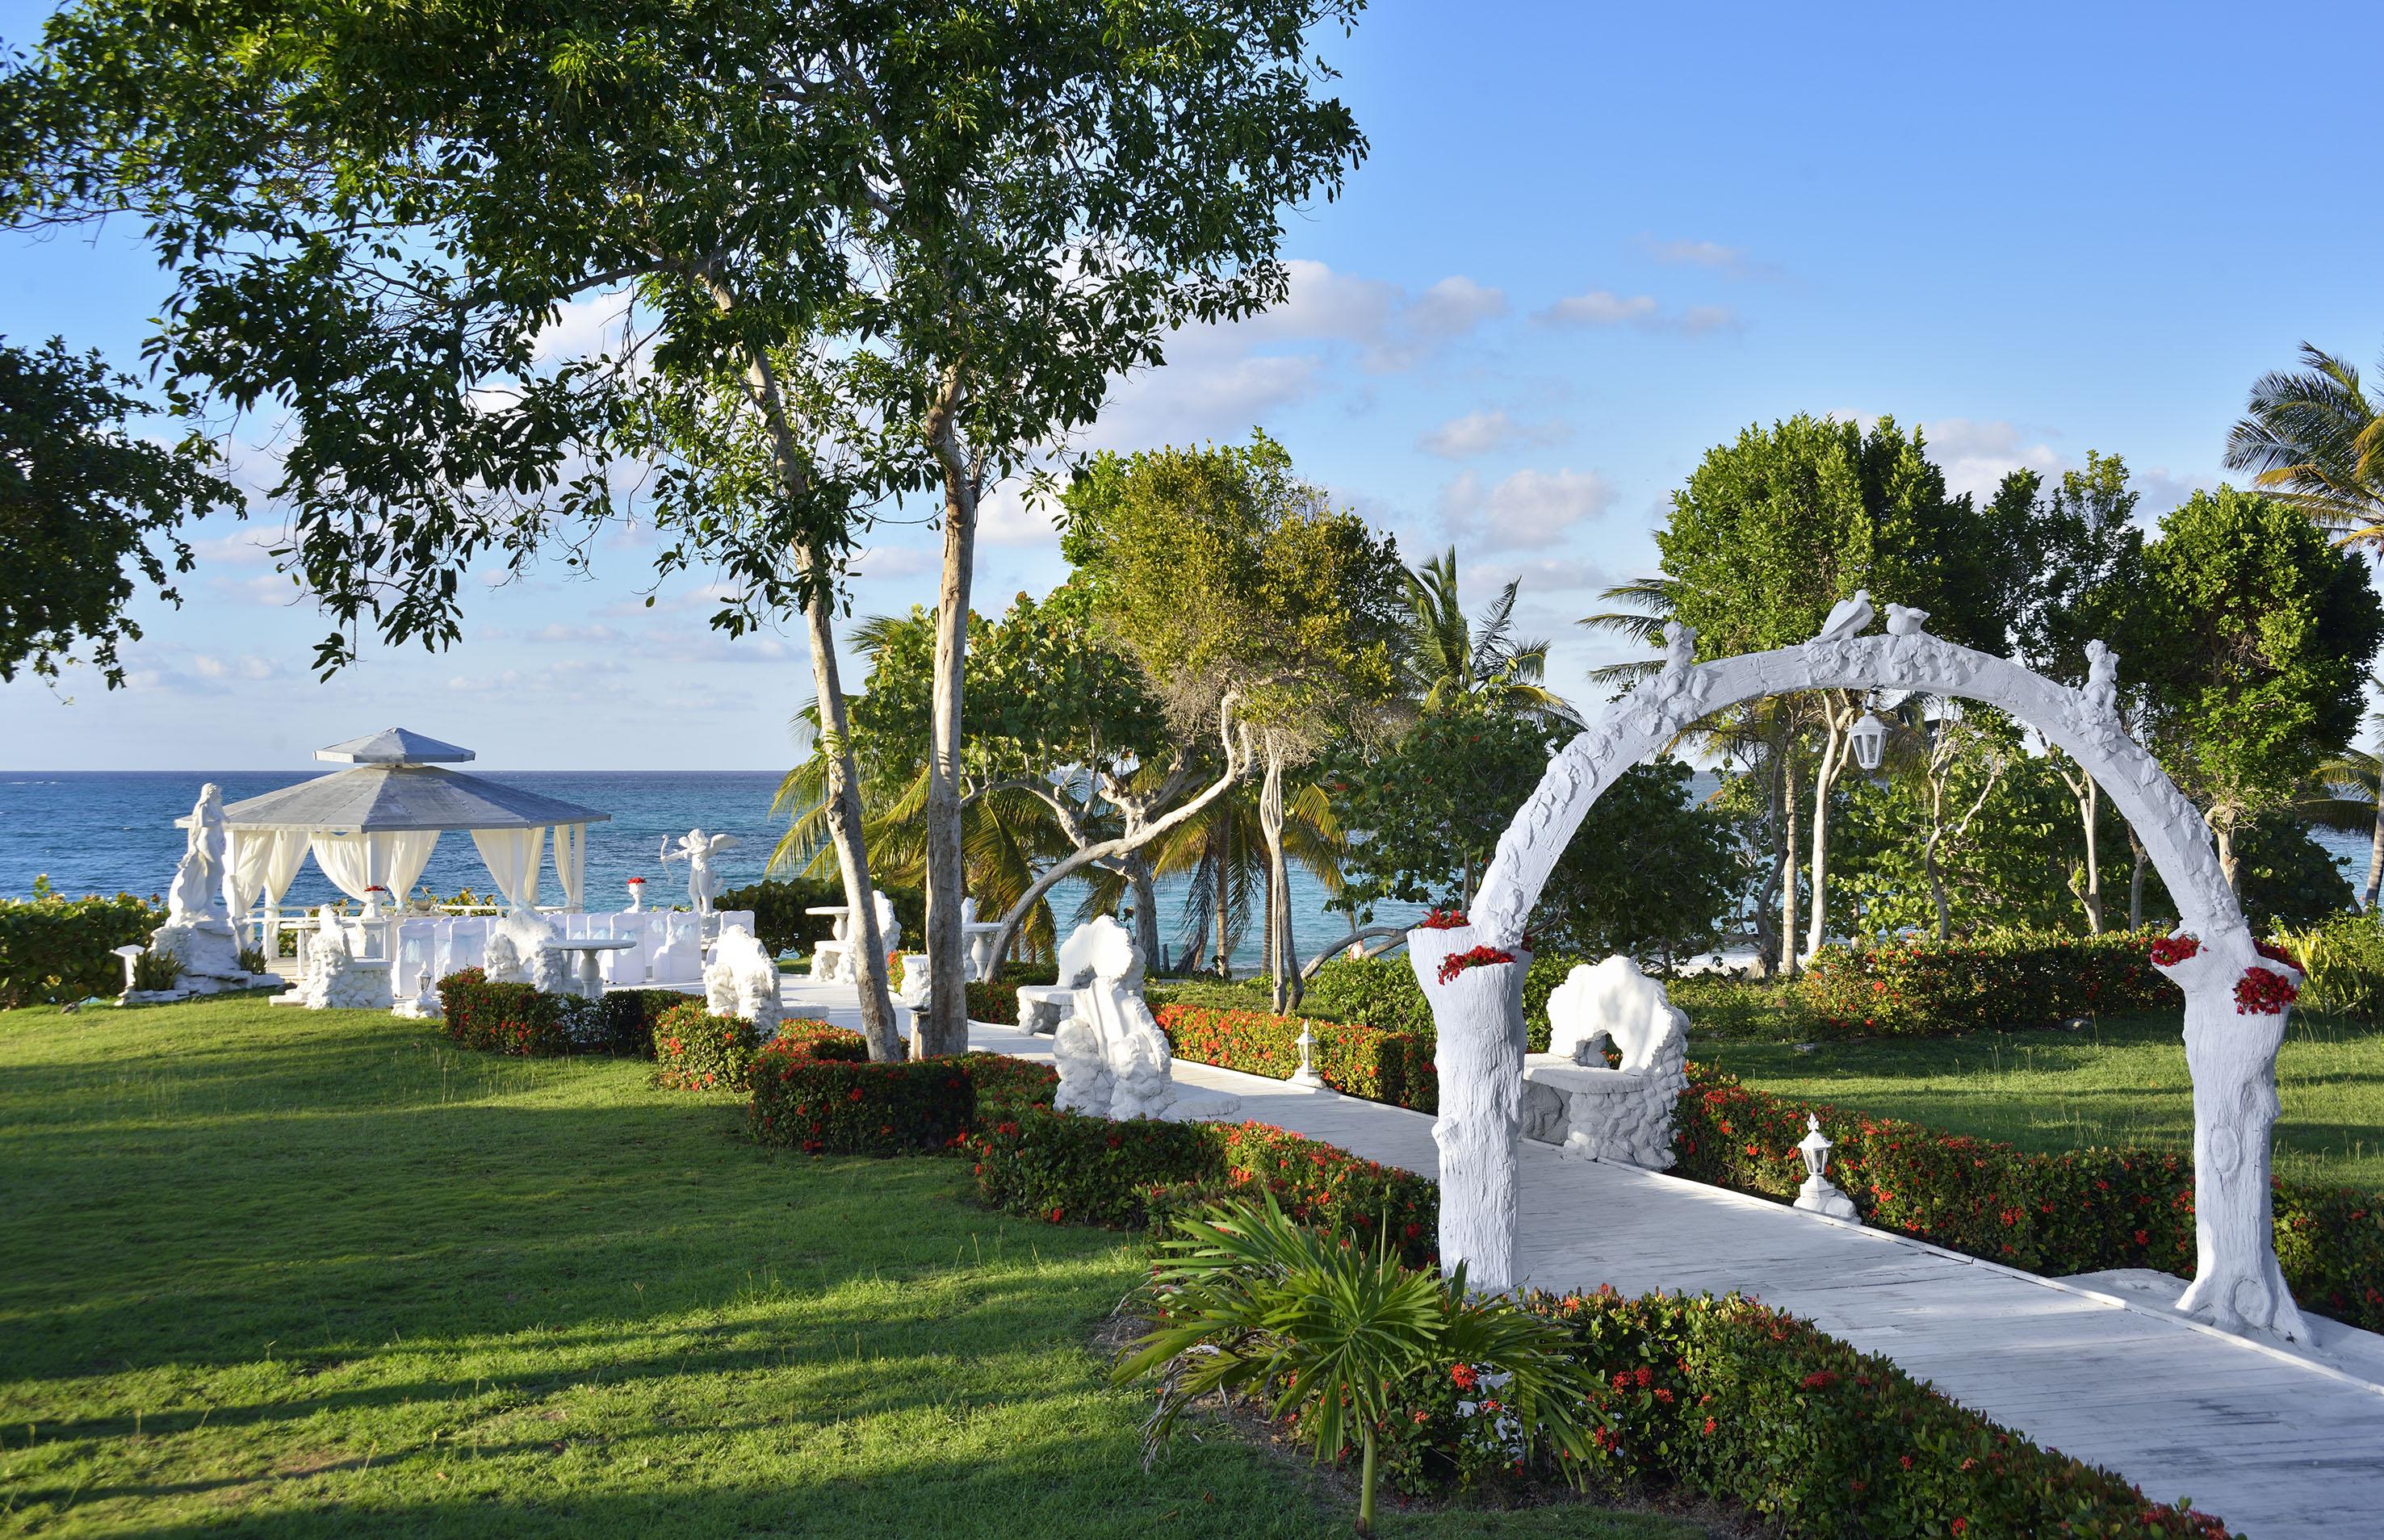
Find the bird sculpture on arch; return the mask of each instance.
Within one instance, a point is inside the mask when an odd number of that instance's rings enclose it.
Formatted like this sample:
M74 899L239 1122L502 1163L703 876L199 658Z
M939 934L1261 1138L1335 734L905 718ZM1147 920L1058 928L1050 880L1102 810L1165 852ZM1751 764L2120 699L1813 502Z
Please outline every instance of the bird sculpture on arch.
M1854 689L1953 696L1996 705L2075 757L2128 819L2179 907L2178 936L2194 940L2189 955L2157 966L2186 996L2184 1037L2194 1088L2196 1271L2179 1308L2222 1329L2310 1340L2275 1258L2270 1209L2271 1132L2278 1113L2273 1062L2286 1025L2283 1012L2238 1012L2234 991L2250 970L2266 968L2301 980L2290 964L2262 956L2223 874L2206 825L2146 750L2128 735L2117 706L2117 655L2099 641L2089 649L2089 680L2073 689L2011 661L1927 634L1924 611L1889 604L1886 634L1865 634L1878 617L1869 592L1860 590L1835 606L1812 640L1793 647L1695 663L1695 631L1676 622L1665 627L1665 664L1559 750L1499 841L1465 925L1412 931L1409 957L1435 1017L1440 1086L1441 1257L1488 1289L1518 1283L1516 1198L1524 1036L1521 1009L1525 923L1558 858L1605 787L1697 721L1743 700L1805 689ZM1441 963L1479 948L1509 952L1513 962L1458 968L1443 980Z

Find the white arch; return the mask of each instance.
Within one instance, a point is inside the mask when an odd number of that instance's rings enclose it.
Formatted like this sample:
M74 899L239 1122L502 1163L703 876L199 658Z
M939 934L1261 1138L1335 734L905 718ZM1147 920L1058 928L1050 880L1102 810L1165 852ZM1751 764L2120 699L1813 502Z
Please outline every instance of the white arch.
M1521 1062L1521 966L1468 969L1446 985L1436 975L1442 957L1482 944L1519 952L1526 921L1552 868L1596 798L1619 776L1717 710L1764 695L1825 688L1895 689L1981 701L2004 709L2077 758L2128 818L2180 908L2180 930L2203 943L2199 955L2167 971L2186 991L2185 1039L2194 1084L2197 1275L2179 1305L2218 1325L2308 1338L2274 1258L2269 1203L2270 1133L2278 1112L2273 1066L2285 1016L2237 1013L2232 990L2244 969L2261 962L2206 826L2149 752L2127 735L2116 713L2113 656L2098 650L2093 677L2082 690L2060 686L2015 663L1919 633L1843 638L1694 664L1694 633L1675 630L1664 667L1559 751L1498 843L1466 928L1413 933L1409 959L1435 1014L1442 1100L1435 1136L1442 1149L1442 1257L1492 1288L1515 1283L1514 1192Z

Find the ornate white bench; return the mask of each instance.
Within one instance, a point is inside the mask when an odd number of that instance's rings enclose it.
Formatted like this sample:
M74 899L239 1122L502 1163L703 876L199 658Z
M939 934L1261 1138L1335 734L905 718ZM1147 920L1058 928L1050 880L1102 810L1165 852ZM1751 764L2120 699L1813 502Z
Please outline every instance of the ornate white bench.
M1559 1146L1565 1155L1663 1170L1674 1163L1670 1139L1674 1103L1686 1087L1686 1016L1669 1002L1661 985L1642 975L1632 959L1618 954L1596 965L1578 965L1550 999L1551 1052L1525 1056L1523 1116L1525 1136ZM1620 1054L1620 1067L1607 1067L1599 1042L1610 1040Z

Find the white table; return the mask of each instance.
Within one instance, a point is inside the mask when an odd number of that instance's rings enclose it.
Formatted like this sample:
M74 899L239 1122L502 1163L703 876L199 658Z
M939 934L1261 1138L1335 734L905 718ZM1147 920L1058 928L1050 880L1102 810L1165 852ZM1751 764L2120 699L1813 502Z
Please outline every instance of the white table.
M602 997L603 987L599 968L598 953L628 949L639 944L636 939L618 938L579 938L550 941L545 944L553 950L579 953L576 968L580 995L591 1000Z

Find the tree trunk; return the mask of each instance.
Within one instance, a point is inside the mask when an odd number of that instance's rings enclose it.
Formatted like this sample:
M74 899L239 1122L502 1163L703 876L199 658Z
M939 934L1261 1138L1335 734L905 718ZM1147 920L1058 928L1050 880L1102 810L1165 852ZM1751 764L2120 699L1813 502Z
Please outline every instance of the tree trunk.
M2084 853L2083 876L2076 891L2085 913L2090 936L2104 933L2104 911L2099 857L2099 786L2081 764L2074 775L2062 766L2057 750L2054 764L2070 790L2082 825Z
M1935 912L1937 938L1942 942L1950 938L1950 908L1942 872L1940 851L1944 831L1943 826L1944 766L1932 762L1930 778L1930 829L1922 853L1924 871Z
M1230 873L1232 826L1229 822L1218 832L1213 848L1215 892L1213 921L1215 940L1214 967L1220 978L1230 977L1229 928Z
M930 418L930 433L943 468L944 491L942 567L936 631L930 755L925 802L926 950L930 986L928 1008L913 1037L913 1058L963 1053L967 1050L966 940L960 912L964 891L961 775L962 695L978 496L975 475L962 452L953 414L958 403L958 376L948 371L943 398Z
M1793 733L1783 745L1783 810L1781 858L1782 888L1781 900L1780 962L1782 975L1792 978L1799 973L1798 945L1799 888L1799 803L1793 779Z
M1764 825L1770 845L1766 879L1753 904L1752 925L1759 975L1768 981L1777 974L1780 965L1776 900L1782 869L1782 853L1784 849L1781 787L1783 773L1782 757L1775 744L1769 747L1766 781L1768 813Z
M1162 964L1157 917L1154 876L1148 862L1139 853L1127 857L1123 864L1134 896L1136 941L1148 963L1155 968Z
M1284 860L1282 852L1284 815L1282 791L1283 771L1282 756L1270 737L1259 806L1260 824L1266 846L1267 883L1267 962L1273 1011L1280 1013L1288 1009L1285 977L1296 971L1284 941L1288 921Z
M2373 912L2378 901L2380 881L2384 881L2384 796L2379 796L2378 806L2372 835L2370 865L2360 900L2363 912Z
M2240 905L2241 898L2238 859L2233 849L2231 818L2213 818L2209 822L2215 837L2217 856L2223 876Z
M1831 702L1825 704L1826 739L1822 757L1816 773L1816 791L1812 825L1812 843L1809 867L1812 890L1805 957L1817 953L1826 939L1829 813L1830 794L1842 770L1851 743L1847 732L1854 714Z
M832 615L825 598L815 595L806 613L823 749L835 746L826 757L826 813L831 839L838 858L850 921L847 932L855 953L849 958L859 988L863 1032L872 1062L884 1062L900 1057L900 1043L865 849L857 772L851 752L849 719L836 656ZM797 563L809 571L814 559L808 550L798 548Z
M2142 930L2143 924L2142 898L2147 860L2146 849L2130 825L2129 835L2132 862L2129 887L2129 930Z

